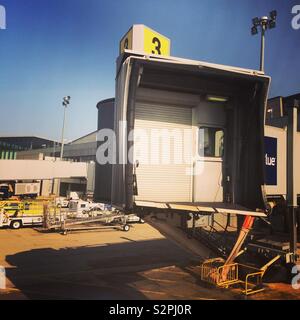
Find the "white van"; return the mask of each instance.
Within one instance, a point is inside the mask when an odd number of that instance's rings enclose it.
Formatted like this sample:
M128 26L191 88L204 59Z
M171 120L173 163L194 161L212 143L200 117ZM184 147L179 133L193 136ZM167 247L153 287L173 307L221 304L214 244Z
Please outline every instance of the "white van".
M98 203L94 203L90 201L76 200L70 200L69 205L69 210L72 216L77 217L88 217L90 212L93 211L100 211L104 210L103 205L104 204Z

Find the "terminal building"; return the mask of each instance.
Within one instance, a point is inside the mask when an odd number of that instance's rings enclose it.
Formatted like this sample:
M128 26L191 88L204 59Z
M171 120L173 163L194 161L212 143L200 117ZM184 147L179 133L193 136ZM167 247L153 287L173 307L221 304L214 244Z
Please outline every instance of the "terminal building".
M61 196L66 196L68 191L76 191L80 194L88 194L92 196L94 192L96 151L97 147L96 135L97 131L94 131L69 143L64 146L64 152L63 157L64 161L87 163L87 178L83 177L67 178L60 179L60 185L59 192ZM35 137L0 137L0 143L5 144L7 151L3 151L4 159L27 160L59 160L61 148L61 144L56 141ZM49 180L48 182L44 181L43 194L46 196L53 191L52 182ZM10 149L7 148L9 144Z
M296 100L300 101L300 93L297 94L285 97L280 96L269 99L268 101L266 113L266 125L282 128L285 126L285 117L286 119L288 113L288 109L293 102L295 100ZM300 131L300 110L298 107L298 122L297 120L298 125L297 129L299 133Z
M47 139L35 136L0 136L0 159L16 159L17 153L21 151L39 149L52 147L54 145L60 146L60 143Z

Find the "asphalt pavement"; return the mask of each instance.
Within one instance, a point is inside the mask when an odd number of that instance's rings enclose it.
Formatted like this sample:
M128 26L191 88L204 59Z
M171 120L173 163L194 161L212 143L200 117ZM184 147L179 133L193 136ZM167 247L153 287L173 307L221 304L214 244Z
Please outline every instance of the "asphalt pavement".
M231 299L236 297L228 292L208 287L200 282L199 256L177 244L174 239L170 239L148 224L136 224L129 232L115 231L105 231L76 233L65 236L58 234L45 234L32 229L12 230L0 230L0 265L6 266L7 290L0 290L0 299L91 299L96 300L119 299L124 300L147 299Z

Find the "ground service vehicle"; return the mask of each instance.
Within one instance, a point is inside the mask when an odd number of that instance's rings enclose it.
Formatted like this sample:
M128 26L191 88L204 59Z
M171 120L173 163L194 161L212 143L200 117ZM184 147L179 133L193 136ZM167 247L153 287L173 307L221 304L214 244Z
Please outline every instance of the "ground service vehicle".
M39 195L40 191L40 183L25 183L7 182L9 183L4 183L0 184L0 199L8 199L14 196L16 196L22 198L35 198Z
M107 210L106 205L99 203L95 203L90 201L76 200L70 200L69 205L70 212L79 217L80 216L84 215L88 216L90 211L96 211Z
M5 227L9 227L13 229L18 229L24 226L41 226L43 222L43 216L24 216L20 217L8 216L6 215L2 212L0 212L0 228Z
M42 225L43 219L43 203L34 202L12 201L0 201L0 227L10 227L14 229L18 229L23 226L27 226Z
M61 197L59 197L55 199L56 206L59 208L67 208L69 205L69 200L65 199L67 198Z

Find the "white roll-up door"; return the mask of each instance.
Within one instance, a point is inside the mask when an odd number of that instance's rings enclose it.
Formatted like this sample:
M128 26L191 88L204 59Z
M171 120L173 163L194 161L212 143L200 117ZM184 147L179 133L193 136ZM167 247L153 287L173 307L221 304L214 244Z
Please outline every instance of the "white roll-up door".
M139 161L140 165L137 169L137 179L138 195L134 198L138 200L168 202L188 202L192 201L192 178L191 174L192 162L192 147L193 139L191 138L192 128L192 107L187 107L175 106L153 103L147 103L137 102L135 113L134 159Z

